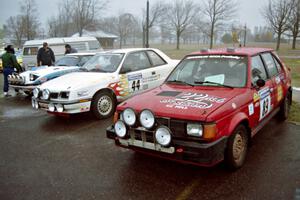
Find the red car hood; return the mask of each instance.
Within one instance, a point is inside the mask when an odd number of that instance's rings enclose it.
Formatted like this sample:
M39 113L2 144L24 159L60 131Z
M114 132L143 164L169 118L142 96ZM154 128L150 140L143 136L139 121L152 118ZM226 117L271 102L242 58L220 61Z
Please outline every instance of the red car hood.
M167 117L179 119L185 119L201 121L206 121L206 119L210 114L230 100L240 94L240 89L235 89L220 87L198 87L174 85L169 84L165 84L152 90L141 94L134 97L124 102L117 107L119 111L123 110L128 107L132 108L138 112L144 109L150 109L156 116L163 117Z

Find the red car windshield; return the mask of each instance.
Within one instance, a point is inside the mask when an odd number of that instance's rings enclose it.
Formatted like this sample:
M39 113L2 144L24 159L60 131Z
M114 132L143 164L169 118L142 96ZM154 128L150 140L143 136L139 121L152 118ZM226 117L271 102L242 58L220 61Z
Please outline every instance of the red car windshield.
M184 59L176 68L167 79L167 82L180 83L184 83L190 85L206 85L217 86L240 87L245 87L247 78L247 58L244 56L217 55L202 55L200 56L190 56Z

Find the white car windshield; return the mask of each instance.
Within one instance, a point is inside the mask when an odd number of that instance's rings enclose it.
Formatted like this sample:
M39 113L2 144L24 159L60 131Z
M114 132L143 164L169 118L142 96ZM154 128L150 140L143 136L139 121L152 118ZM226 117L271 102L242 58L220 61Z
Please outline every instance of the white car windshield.
M125 54L118 53L120 54L114 53L116 54L110 53L105 53L103 54L98 54L92 57L83 67L85 69L90 72L106 72L108 73L115 72L120 64L124 55Z
M176 68L167 79L168 83L193 85L202 85L232 87L243 87L246 85L247 75L247 58L244 56L217 55L202 55L200 56L190 56L184 59Z

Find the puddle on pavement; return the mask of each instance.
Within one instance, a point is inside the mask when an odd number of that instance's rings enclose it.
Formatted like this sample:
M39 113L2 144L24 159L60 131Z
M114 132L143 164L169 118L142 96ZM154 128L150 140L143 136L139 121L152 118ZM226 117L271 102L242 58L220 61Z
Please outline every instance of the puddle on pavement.
M2 116L0 117L5 118L15 118L24 117L33 116L33 114L37 113L37 111L31 108L13 108L11 109L4 109L2 112Z

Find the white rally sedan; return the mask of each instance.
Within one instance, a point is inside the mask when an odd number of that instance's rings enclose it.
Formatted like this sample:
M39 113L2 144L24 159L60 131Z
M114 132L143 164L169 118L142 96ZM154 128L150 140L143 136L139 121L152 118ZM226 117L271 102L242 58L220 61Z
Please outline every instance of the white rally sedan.
M33 91L32 106L36 109L42 109L46 110L50 113L57 114L71 114L91 111L97 119L101 119L109 117L113 115L117 103L122 101L133 95L160 85L179 61L171 59L158 49L146 48L138 49L126 49L114 50L97 54L92 58L83 66L84 72L76 72L65 75L45 83L38 87Z
M71 72L80 71L82 66L93 56L96 54L94 53L74 53L72 54L68 54L56 61L55 66L45 66L35 67L30 70L23 72L19 74L15 73L8 76L8 80L10 87L15 89L16 91L20 91L20 90L24 91L26 95L31 95L33 89L39 85L45 82Z

